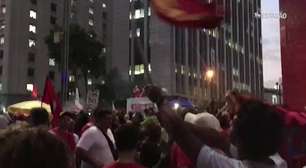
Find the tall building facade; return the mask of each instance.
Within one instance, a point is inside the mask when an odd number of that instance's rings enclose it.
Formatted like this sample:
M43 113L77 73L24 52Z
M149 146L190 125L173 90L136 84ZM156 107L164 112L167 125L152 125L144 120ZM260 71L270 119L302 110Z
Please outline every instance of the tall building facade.
M306 36L306 14L304 6L306 5L306 0L280 0L280 11L287 16L286 18L281 20L281 52L282 68L283 90L283 103L293 110L300 111L304 111L306 106L306 79L303 74L306 72L306 59L305 55L306 49L306 41L304 37Z
M1 9L0 16L0 65L0 94L2 104L7 105L26 98L30 96L30 91L35 87L39 89L41 94L44 86L44 82L47 74L52 73L57 74L59 67L53 58L49 58L48 48L45 42L46 37L52 32L55 32L57 27L63 27L64 7L65 1L61 0L0 0ZM107 5L103 1L93 0L69 0L69 6L70 10L69 15L71 22L77 23L83 28L87 30L96 32L98 38L103 44L107 29L106 25L107 15ZM57 75L57 83L60 83L61 75ZM103 54L107 52L107 48L103 48Z
M252 94L259 97L263 97L263 79L261 29L261 18L256 15L261 9L261 4L260 0L222 0L217 2L226 10L225 21L221 26L213 30L201 29L193 29L181 28L169 25L161 21L144 1L133 0L131 4L130 25L130 55L129 59L130 71L130 75L132 79L140 78L145 79L146 69L147 64L147 72L150 76L153 83L161 86L167 89L170 94L175 94L189 97L195 100L203 100L212 98L217 99L221 98L227 90L235 88Z

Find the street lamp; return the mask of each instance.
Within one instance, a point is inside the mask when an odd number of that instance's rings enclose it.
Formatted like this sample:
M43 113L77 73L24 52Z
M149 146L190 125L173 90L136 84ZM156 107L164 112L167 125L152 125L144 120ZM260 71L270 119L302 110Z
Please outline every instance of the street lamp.
M215 75L215 74L214 70L210 69L206 71L205 74L205 80L209 81L208 82L209 88L209 94L211 98L213 97L212 84L211 82Z
M205 75L207 80L211 81L215 74L214 70L207 70Z

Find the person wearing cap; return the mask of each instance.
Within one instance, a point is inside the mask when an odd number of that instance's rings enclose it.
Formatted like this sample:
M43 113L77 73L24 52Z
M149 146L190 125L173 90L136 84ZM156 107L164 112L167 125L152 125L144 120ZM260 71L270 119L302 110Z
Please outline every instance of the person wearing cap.
M49 132L57 137L61 140L66 144L68 148L71 153L74 153L76 148L77 139L74 134L73 131L75 123L75 114L72 112L62 112L60 115L60 117L59 126L52 129Z
M204 113L195 114L191 113L187 113L184 118L185 122L201 127L204 127L214 129L214 130L219 132L222 131L220 124L217 118L211 114L210 114L206 112L202 112ZM171 148L170 168L193 168L196 166L195 165L191 160L182 150L176 143L174 143Z
M187 155L198 168L206 167L215 168L275 168L281 168L287 165L281 165L269 156L276 154L280 148L282 142L284 127L284 123L283 119L276 110L276 109L260 101L251 99L242 103L237 114L237 117L233 124L232 141L236 146L238 156L237 158L233 158L215 151L207 138L214 139L209 130L202 132L203 137L206 136L205 140L195 132L190 130L188 126L173 112L170 106L166 103L160 106L160 112L157 114L160 121L166 129L173 137ZM227 149L225 150L221 148L224 152L229 151L230 144L227 142Z

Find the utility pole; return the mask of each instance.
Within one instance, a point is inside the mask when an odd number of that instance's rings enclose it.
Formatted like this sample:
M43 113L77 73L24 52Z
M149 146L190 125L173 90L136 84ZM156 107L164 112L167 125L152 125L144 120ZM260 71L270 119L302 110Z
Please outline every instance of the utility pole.
M144 79L145 83L150 83L152 82L150 76L149 68L148 55L149 49L148 51L149 45L149 34L150 32L148 31L149 25L149 7L148 0L144 0L144 50L143 54L144 68Z
M61 70L62 76L61 91L62 101L64 104L67 100L68 92L68 88L69 70L68 62L69 60L69 47L70 21L70 0L64 0L63 23L64 30L64 34L62 54L62 59L61 63L62 65Z
M130 48L130 66L129 70L131 73L130 79L133 83L134 82L135 76L135 35L134 37L135 33L135 25L136 27L135 18L135 5L134 7L135 3L134 0L132 0L130 4L130 14L131 12L130 25L131 25L130 32L131 43Z

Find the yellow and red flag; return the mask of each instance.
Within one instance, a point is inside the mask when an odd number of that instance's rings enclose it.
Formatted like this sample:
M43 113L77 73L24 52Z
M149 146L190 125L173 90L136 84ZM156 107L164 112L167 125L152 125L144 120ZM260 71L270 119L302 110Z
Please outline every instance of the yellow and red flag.
M205 3L198 0L152 0L152 5L157 15L162 19L169 23L171 23L177 26L189 27L202 28L214 28L220 25L224 17L224 11L220 9L216 3Z

